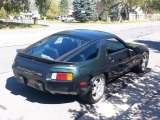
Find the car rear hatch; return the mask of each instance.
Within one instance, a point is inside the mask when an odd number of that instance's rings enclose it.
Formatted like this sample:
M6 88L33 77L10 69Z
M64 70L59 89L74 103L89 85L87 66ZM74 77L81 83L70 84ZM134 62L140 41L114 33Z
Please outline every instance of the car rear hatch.
M58 62L40 58L29 55L22 52L18 51L15 61L12 68L13 68L13 70L14 74L18 81L25 84L40 90L43 91L47 90L53 93L54 91L56 94L56 91L63 92L72 92L74 89L75 83L74 79L73 81L63 81L51 80L47 80L49 76L53 73L60 72L64 73L65 72L73 73L74 74L75 70L74 72L73 67L69 66L74 64L75 63Z

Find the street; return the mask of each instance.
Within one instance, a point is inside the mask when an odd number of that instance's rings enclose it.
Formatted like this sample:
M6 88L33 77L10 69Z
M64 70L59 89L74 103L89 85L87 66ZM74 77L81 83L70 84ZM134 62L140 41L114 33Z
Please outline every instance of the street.
M143 23L134 23L112 24L51 24L46 28L31 29L21 30L16 30L0 31L0 74L0 120L65 120L69 120L100 119L104 120L109 119L115 120L130 119L142 119L146 120L151 119L160 120L160 60L160 22L145 22ZM120 37L127 42L133 42L146 45L150 48L150 58L148 68L145 74L141 74L129 73L115 81L112 82L107 85L105 95L101 101L93 105L87 105L82 102L77 96L67 95L53 95L48 93L44 93L27 86L21 85L19 82L18 84L13 76L11 68L17 49L21 49L47 36L56 32L70 29L94 29L113 33Z

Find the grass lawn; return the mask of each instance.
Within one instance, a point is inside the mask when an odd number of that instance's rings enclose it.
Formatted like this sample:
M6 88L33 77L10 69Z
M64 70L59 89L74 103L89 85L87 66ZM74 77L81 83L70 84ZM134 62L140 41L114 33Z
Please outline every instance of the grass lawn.
M0 30L10 30L14 29L12 30L16 29L20 29L33 28L38 28L47 27L44 25L36 25L30 24L18 23L10 22L6 22L0 21Z

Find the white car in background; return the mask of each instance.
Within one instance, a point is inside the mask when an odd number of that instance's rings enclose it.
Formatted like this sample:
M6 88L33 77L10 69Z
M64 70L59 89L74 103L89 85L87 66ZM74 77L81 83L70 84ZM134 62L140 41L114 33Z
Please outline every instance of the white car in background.
M63 22L70 22L75 21L75 18L71 16L62 16L58 19L61 20Z

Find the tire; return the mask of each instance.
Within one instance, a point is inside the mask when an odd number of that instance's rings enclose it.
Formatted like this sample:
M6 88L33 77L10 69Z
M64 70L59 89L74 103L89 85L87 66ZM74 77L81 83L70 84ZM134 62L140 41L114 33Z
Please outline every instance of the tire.
M137 73L142 73L146 71L148 63L149 57L149 53L148 52L144 52L143 55L142 59L139 64L139 65L136 66L133 70Z
M91 79L91 82L89 90L86 92L88 93L82 94L79 95L81 99L90 104L93 104L97 102L101 99L104 94L105 88L105 82L106 80L104 75L103 74L96 76L95 77Z

